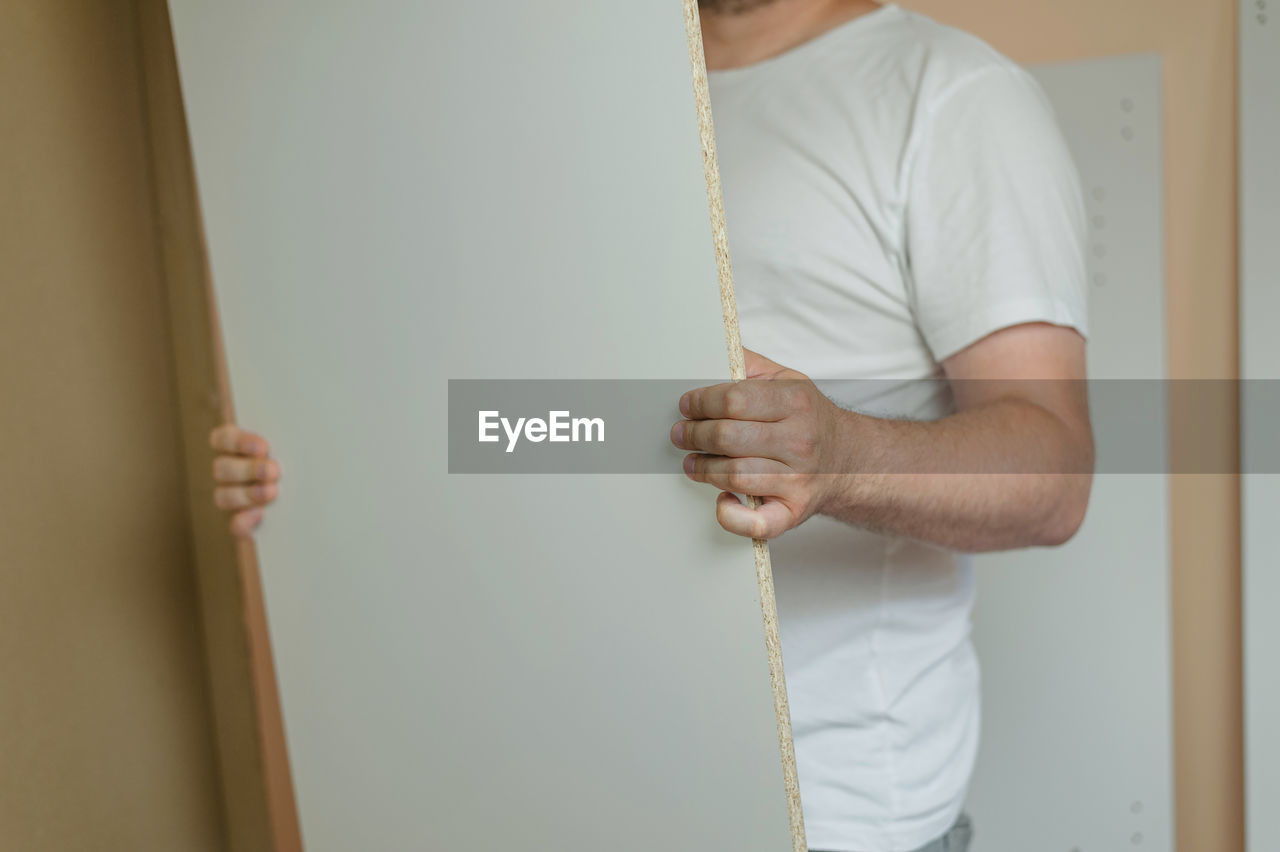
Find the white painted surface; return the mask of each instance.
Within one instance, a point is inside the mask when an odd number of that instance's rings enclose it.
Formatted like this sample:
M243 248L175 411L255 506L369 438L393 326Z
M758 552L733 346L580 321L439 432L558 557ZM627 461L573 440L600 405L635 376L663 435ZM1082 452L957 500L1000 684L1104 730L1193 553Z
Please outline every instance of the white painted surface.
M975 640L983 667L983 739L969 804L976 827L975 852L1172 849L1172 823L1168 488L1166 475L1103 473L1096 478L1089 514L1082 530L1067 546L980 557ZM1160 65L1157 57L1125 56L1034 69L1054 104L1083 177L1093 228L1089 362L1092 379L1162 379L1165 373ZM1166 416L1154 417L1150 441L1167 448ZM1133 385L1159 402L1161 385Z
M1280 335L1276 334L1280 311L1280 153L1280 4L1242 0L1240 10L1240 289L1242 401L1242 464L1243 586L1247 847L1250 852L1268 852L1280 848L1280 693L1280 667L1275 656L1280 648L1280 559L1277 555L1276 525L1280 514L1280 474L1248 472L1268 468L1262 458L1276 459L1276 380L1280 380Z
M678 475L664 476L450 476L445 472L447 378L727 378L727 362L680 3L522 2L282 2L172 0L171 7L210 253L239 418L269 436L286 470L282 496L258 538L267 603L305 844L310 852L377 850L620 852L775 852L791 848L751 546L718 530L709 492Z

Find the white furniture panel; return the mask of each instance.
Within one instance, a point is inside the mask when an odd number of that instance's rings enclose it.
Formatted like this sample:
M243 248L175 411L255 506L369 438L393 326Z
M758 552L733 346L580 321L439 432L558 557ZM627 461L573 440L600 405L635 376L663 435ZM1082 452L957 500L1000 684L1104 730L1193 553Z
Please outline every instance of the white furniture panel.
M1280 649L1280 561L1276 533L1280 510L1280 475L1276 475L1280 373L1280 191L1280 1L1242 0L1240 11L1240 290L1242 405L1242 480L1244 661L1247 840L1249 852L1267 852L1280 848L1280 691L1280 664L1275 657Z
M282 496L258 536L265 591L304 839L309 852L381 850L616 852L780 852L791 842L751 544L718 530L710 493L680 476L676 450L670 476L449 476L446 456L447 380L494 378L728 378L725 340L680 2L483 2L172 0L172 15L215 285L239 418L269 436L286 470Z

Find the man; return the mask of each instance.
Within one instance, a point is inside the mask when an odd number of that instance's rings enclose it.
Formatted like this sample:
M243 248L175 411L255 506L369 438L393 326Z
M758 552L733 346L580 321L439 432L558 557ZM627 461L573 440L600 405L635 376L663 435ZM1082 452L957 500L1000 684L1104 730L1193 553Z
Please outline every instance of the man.
M1049 105L1029 75L972 37L892 6L861 0L701 0L702 20L743 339L747 344L749 381L687 392L671 441L687 451L686 475L722 490L715 507L720 525L738 535L771 539L801 791L810 847L835 852L966 849L970 830L961 810L978 740L978 669L968 635L974 589L971 565L960 553L1063 543L1080 527L1088 499L1093 449L1085 393L1084 209L1076 174ZM257 436L227 425L213 433L218 505L233 512L232 531L249 535L278 489L279 468ZM742 503L734 493L762 496L758 509Z

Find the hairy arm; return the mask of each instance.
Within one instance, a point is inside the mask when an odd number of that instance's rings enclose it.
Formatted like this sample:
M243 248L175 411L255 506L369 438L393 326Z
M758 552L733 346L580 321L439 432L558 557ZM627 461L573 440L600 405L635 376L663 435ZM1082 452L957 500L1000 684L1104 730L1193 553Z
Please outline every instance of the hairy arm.
M843 410L826 399L807 377L750 353L747 382L693 390L680 400L686 419L673 426L672 441L691 452L684 465L687 476L722 489L716 516L727 531L746 536L771 539L821 513L859 526L970 552L1064 543L1083 521L1092 479L1093 448L1086 396L1084 341L1075 330L1034 322L997 331L947 359L942 365L954 389L957 413L930 423L875 418ZM743 505L731 491L762 497L759 507Z

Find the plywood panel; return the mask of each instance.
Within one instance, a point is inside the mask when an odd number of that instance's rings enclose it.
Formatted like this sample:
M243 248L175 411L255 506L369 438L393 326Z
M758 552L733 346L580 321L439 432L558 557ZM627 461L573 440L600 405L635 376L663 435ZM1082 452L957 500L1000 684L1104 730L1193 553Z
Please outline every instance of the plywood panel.
M211 259L239 417L271 438L287 472L286 491L258 538L305 845L311 851L368 848L696 850L789 848L788 819L751 545L716 528L708 494L680 476L451 476L446 472L448 378L713 378L727 376L723 328L680 3L606 4L567 0L555 4L251 3L171 3Z
M159 274L137 61L136 23L132 2L85 2L0 3L0 188L0 464L6 483L0 498L0 712L0 848L28 852L212 852L224 846L198 602L188 543L164 292Z
M1144 438L1160 461L1168 452L1165 337L1163 320L1161 87L1159 58L1138 55L1035 68L1035 73L1053 102L1084 181L1092 229L1089 360L1101 466L1084 527L1062 548L1028 550L980 557L979 599L975 615L975 641L983 667L983 742L970 798L982 849L988 852L1046 849L1172 848L1173 817L1169 581L1169 493L1166 475L1108 473L1109 447L1133 436L1117 434L1117 399L1148 394L1153 412Z

